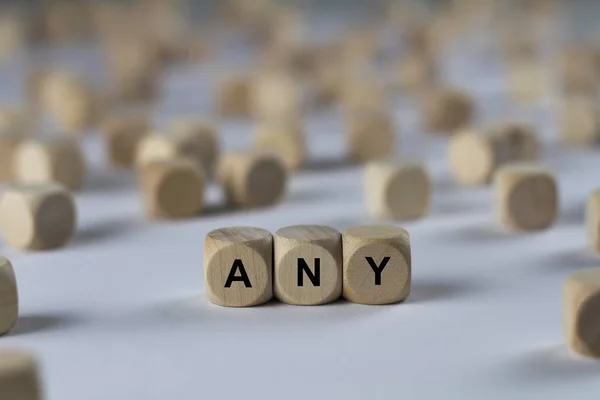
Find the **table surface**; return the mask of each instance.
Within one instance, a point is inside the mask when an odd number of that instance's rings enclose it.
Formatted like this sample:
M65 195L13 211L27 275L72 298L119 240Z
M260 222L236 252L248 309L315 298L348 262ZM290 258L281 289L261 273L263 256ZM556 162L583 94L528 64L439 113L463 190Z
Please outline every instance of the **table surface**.
M16 347L34 350L40 357L48 400L146 400L220 398L303 399L307 398L382 399L527 399L531 398L562 399L575 394L580 398L598 398L600 364L571 355L565 346L561 322L562 285L568 273L600 264L587 248L584 225L584 205L587 195L599 185L600 158L596 149L581 150L560 148L555 141L557 103L551 100L525 105L514 104L506 92L506 76L494 56L478 46L476 36L466 53L456 48L443 73L447 82L470 88L478 102L478 119L508 118L534 124L545 141L543 160L556 172L560 191L560 215L553 229L535 234L512 234L501 231L493 221L491 187L463 188L453 184L446 168L445 149L448 140L422 132L415 103L396 95L392 103L398 125L400 157L426 161L434 183L430 215L423 220L400 224L410 232L413 256L412 292L405 303L387 306L363 306L342 301L320 307L299 307L274 303L250 309L226 309L208 303L203 288L203 239L210 230L226 226L255 225L272 231L293 224L326 224L341 230L350 226L378 222L367 217L361 191L362 168L344 163L344 121L337 111L318 110L306 118L311 157L307 167L291 179L285 201L274 207L251 211L225 211L216 206L221 195L218 188L210 186L206 215L180 222L152 222L145 219L132 173L115 171L107 167L100 137L92 135L84 140L90 168L87 185L77 196L78 232L70 246L53 252L17 253L2 242L0 252L14 263L20 292L20 319L13 333L0 339L0 348ZM191 65L172 68L165 84L165 100L156 107L156 123L159 128L178 115L210 115L211 67ZM224 149L240 148L251 144L251 125L243 121L224 121L221 126ZM6 104L13 103L23 59L17 57L2 64L2 98ZM45 60L70 60L72 67L81 70L95 63L90 51L82 48L77 56L65 57L61 52Z

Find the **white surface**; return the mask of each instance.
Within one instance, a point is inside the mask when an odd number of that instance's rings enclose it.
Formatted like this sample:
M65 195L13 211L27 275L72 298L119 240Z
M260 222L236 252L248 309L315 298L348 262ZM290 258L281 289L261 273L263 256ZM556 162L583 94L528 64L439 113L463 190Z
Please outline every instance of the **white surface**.
M286 201L277 207L249 212L214 213L184 222L146 222L132 175L106 170L99 138L91 138L86 145L92 167L87 188L76 196L80 219L76 240L64 250L31 254L17 253L1 243L0 252L11 259L16 269L21 299L21 318L13 334L0 339L0 347L24 347L36 351L42 363L48 400L176 400L253 398L268 399L532 399L598 398L600 364L570 355L564 345L561 323L562 282L571 271L600 264L587 250L583 224L583 202L588 193L599 184L600 157L596 151L557 150L551 143L554 112L550 106L517 108L500 92L503 82L500 75L490 72L489 65L459 56L457 65L450 65L447 78L456 84L469 83L480 101L481 119L502 116L534 122L550 140L544 156L558 173L561 196L561 215L554 229L534 235L510 235L496 229L491 212L490 188L467 189L454 187L445 171L444 140L426 136L420 131L414 107L403 99L397 105L402 141L401 154L427 161L436 182L431 215L422 221L403 224L411 234L413 257L413 284L410 298L403 304L373 308L344 302L318 307L298 307L276 304L249 309L230 309L209 305L203 294L203 239L210 229L234 225L256 225L273 231L285 225L313 223L330 225L341 230L352 225L372 222L366 217L362 199L360 168L336 165L343 154L343 122L324 113L309 119L309 131L312 153L321 166L294 176ZM171 115L207 111L205 71L182 68L170 78L167 98L157 121L159 125ZM241 147L250 141L249 126L226 122L222 128L226 148ZM218 200L218 188L211 188L211 201Z

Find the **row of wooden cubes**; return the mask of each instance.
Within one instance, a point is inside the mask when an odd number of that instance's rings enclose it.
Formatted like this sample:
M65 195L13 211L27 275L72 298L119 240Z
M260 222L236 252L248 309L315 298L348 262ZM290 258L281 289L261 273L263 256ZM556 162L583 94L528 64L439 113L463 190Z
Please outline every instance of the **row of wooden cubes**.
M217 305L233 307L245 307L258 305L270 301L273 297L285 303L299 305L319 305L333 302L342 296L352 302L364 304L389 304L402 301L409 295L411 278L411 251L409 233L401 227L378 225L351 227L341 233L333 228L319 225L298 225L281 228L273 234L261 228L247 227L220 228L207 234L205 242L204 265L205 289L209 301Z

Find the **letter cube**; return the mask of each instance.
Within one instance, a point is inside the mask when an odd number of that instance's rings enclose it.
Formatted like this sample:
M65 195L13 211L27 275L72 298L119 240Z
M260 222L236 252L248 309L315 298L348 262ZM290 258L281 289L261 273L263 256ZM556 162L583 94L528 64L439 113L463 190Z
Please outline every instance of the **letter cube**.
M17 285L14 270L9 260L3 257L0 257L0 336L8 333L13 328L17 321L19 305Z
M39 368L36 360L34 356L28 352L20 350L2 350L0 353L0 392L2 399L11 400L42 400L42 384L39 375Z
M399 220L412 220L420 218L428 214L431 186L428 172L422 164L406 162L381 161L369 163L365 168L363 187L368 213L375 218L387 218Z
M273 295L273 286L272 282L273 270L273 237L271 233L263 229L250 227L232 227L213 230L205 237L204 274L205 290L209 301L218 305L232 307L247 307L262 304L272 299Z
M556 181L552 173L541 165L530 163L514 163L506 165L499 169L495 176L494 183L496 215L500 224L509 229L531 231L547 229L554 223L558 210L558 197Z
M339 298L342 292L342 244L340 232L330 227L311 225L301 225L282 228L274 234L274 287L275 297L284 303L299 305L319 305L332 302Z
M205 183L205 177L202 168L196 163L184 158L174 158L172 159L151 162L142 167L139 172L141 192L144 200L147 216L156 219L174 219L189 218L200 214L204 203Z
M580 270L574 273L567 278L564 286L563 309L563 324L567 343L570 349L576 353L589 357L600 358L600 326L598 323L598 315L600 312L600 268Z
M14 184L8 187L0 200L0 232L8 244L15 248L23 250L43 250L56 248L64 246L72 237L76 226L76 210L73 197L62 185L52 182L44 183Z
M360 226L349 228L342 233L343 246L343 294L346 299L353 302L363 304L389 304L402 301L409 295L411 286L411 251L409 233L402 228L393 226Z

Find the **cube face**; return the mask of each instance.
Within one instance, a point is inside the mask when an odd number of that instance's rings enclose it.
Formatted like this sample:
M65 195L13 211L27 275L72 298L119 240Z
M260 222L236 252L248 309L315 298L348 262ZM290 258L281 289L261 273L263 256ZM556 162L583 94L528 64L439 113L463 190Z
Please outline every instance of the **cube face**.
M600 289L593 294L587 297L585 301L581 304L574 320L574 333L575 337L572 343L577 347L580 353L599 358L600 356L600 323L597 316L600 315Z
M560 131L562 142L576 146L595 145L600 142L600 122L598 118L598 109L594 102L587 99L578 99L574 100L568 100L564 105L561 122Z
M591 248L595 251L600 252L600 191L594 191L588 199L586 209L586 224L587 230L588 242Z
M31 354L21 351L5 350L0 352L0 392L4 398L14 400L40 400L42 395L41 384L39 377L37 362Z
M40 200L34 215L37 247L43 249L59 248L67 244L74 234L76 225L76 216L75 205L72 197L63 192L48 193L49 194Z
M124 117L111 119L104 129L104 132L108 158L113 165L123 168L129 168L133 166L135 160L136 150L140 142L148 133L150 129L148 122L144 118Z
M273 297L273 290L272 280L273 272L273 238L269 232L258 228L242 227L244 228L226 228L217 230L208 234L205 243L205 259L204 264L205 288L209 300L214 304L231 307L245 307L257 305L267 302Z
M15 275L11 264L5 257L0 257L0 336L8 333L15 326L18 316L18 293Z
M363 112L357 111L357 115L351 116L348 140L348 149L350 157L354 160L359 161L366 161L384 158L390 156L395 152L396 140L396 133L394 124L390 116L381 111L369 111Z
M563 301L563 322L565 334L568 346L574 352L584 356L600 358L600 324L598 321L598 313L600 313L600 268L588 269L580 270L570 275L565 282Z

